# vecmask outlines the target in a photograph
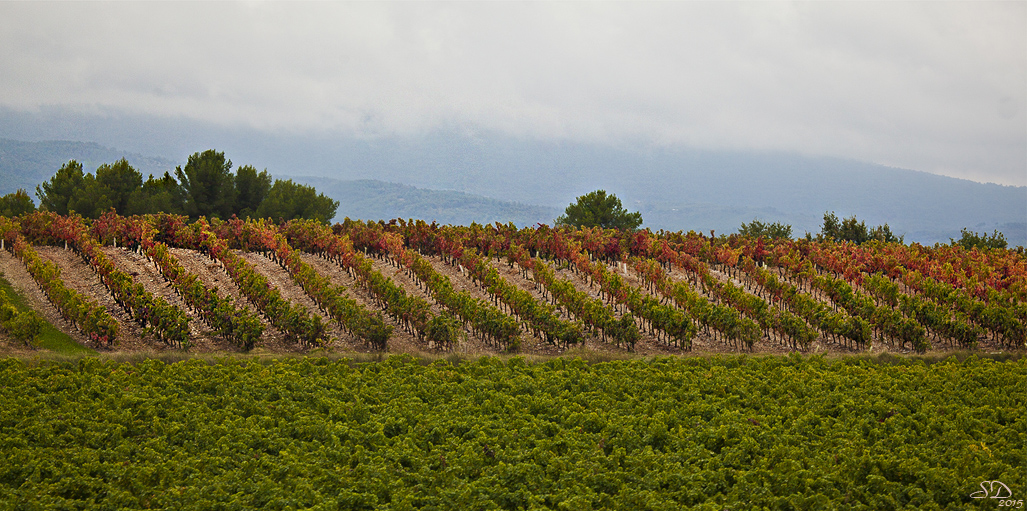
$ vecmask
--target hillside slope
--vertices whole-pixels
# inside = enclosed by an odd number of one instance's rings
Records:
[[[40,284],[60,283],[105,308],[121,326],[115,351],[179,349],[155,338],[162,317],[188,316],[188,350],[199,352],[241,351],[244,345],[216,333],[200,312],[213,310],[181,283],[184,276],[243,307],[227,313],[236,318],[255,310],[264,329],[256,348],[274,352],[299,352],[315,347],[331,351],[375,351],[359,321],[378,315],[392,330],[387,350],[412,353],[449,350],[430,343],[436,319],[450,317],[460,332],[453,350],[465,353],[498,353],[510,346],[523,353],[556,354],[570,348],[625,354],[746,351],[769,353],[792,351],[897,351],[962,348],[1019,349],[1025,341],[1027,267],[1020,252],[997,250],[984,253],[949,247],[925,251],[895,244],[860,248],[845,244],[782,241],[777,248],[746,238],[718,239],[604,231],[553,231],[547,228],[517,230],[504,226],[466,228],[401,222],[388,224],[349,222],[331,229],[318,223],[198,222],[189,227],[175,216],[105,217],[89,227],[75,219],[40,213],[14,223],[2,218],[5,250],[0,253],[0,270],[5,278],[57,327],[100,351],[113,348],[85,340],[40,291]],[[328,327],[304,346],[292,328],[318,322]],[[131,281],[131,295],[153,294],[143,302],[114,297],[117,279]],[[59,272],[45,278],[13,254],[55,265]],[[164,239],[196,249],[172,248],[167,252],[180,268],[154,255]],[[182,312],[147,317],[158,301]],[[241,272],[224,254],[232,254],[255,273]],[[278,293],[287,304],[269,307],[267,297]],[[135,245],[140,238],[152,260],[124,244]],[[358,309],[339,309],[338,300],[349,297]],[[25,236],[57,245],[25,246]],[[776,262],[769,267],[753,262],[766,259]]]
[[[559,208],[518,203],[449,190],[436,190],[374,180],[359,180],[345,181],[321,177],[301,176],[294,179],[316,187],[318,191],[327,195],[340,202],[336,217],[337,222],[346,217],[354,219],[374,220],[400,218],[417,219],[444,224],[460,225],[500,223],[513,223],[520,227],[531,226],[537,223],[550,224],[563,212]]]

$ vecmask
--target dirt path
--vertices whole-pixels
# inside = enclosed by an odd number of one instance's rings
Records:
[[[417,341],[416,337],[406,332],[400,325],[383,311],[375,306],[373,300],[348,273],[344,268],[335,263],[312,254],[301,253],[301,259],[321,275],[327,277],[335,285],[340,285],[346,288],[346,295],[370,311],[380,311],[386,323],[393,327],[392,334],[388,341],[388,352],[414,353],[429,350]],[[354,351],[367,352],[374,351],[358,340],[354,340],[347,343],[347,349]]]

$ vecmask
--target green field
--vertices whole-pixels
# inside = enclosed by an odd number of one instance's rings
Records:
[[[0,509],[572,509],[993,509],[1006,501],[970,498],[983,481],[1003,481],[1020,500],[1025,494],[1025,358],[999,361],[974,357],[942,360],[735,356],[622,360],[589,364],[579,359],[430,361],[401,356],[368,363],[320,358],[116,362],[92,357],[76,361],[0,360]]]

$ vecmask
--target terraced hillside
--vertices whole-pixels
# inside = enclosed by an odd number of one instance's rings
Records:
[[[109,214],[93,222],[44,212],[12,219],[0,217],[0,272],[40,315],[84,345],[101,350],[184,350],[195,352],[268,351],[272,352],[357,351],[557,354],[573,348],[618,353],[853,351],[1003,350],[1024,349],[1027,318],[1027,263],[1022,253],[1005,250],[982,251],[920,245],[823,243],[643,231],[523,229],[500,225],[440,226],[417,221],[351,222],[330,226],[299,220],[278,225],[265,221],[195,221],[171,215],[125,217]],[[5,332],[0,332],[6,350],[32,350]]]

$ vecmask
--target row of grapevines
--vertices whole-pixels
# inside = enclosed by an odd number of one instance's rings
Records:
[[[876,305],[872,298],[853,289],[851,285],[842,279],[832,277],[828,275],[809,275],[812,284],[823,292],[834,302],[842,307],[851,314],[858,316],[872,323],[879,337],[888,340],[891,345],[896,339],[901,347],[905,347],[907,343],[918,353],[924,353],[929,347],[925,328],[917,322],[890,308]]]
[[[734,307],[759,324],[766,336],[770,337],[770,331],[777,333],[779,337],[788,340],[793,349],[798,348],[807,350],[818,335],[803,319],[787,309],[771,307],[766,300],[739,287],[730,282],[718,282],[708,273],[702,278],[708,281],[706,288],[713,290],[713,294],[725,303]]]
[[[259,318],[249,308],[236,306],[231,297],[219,297],[215,289],[203,285],[195,274],[188,272],[179,262],[164,243],[145,240],[142,245],[145,254],[185,303],[195,311],[198,315],[213,331],[233,344],[247,350],[252,349],[263,333],[264,328]]]
[[[696,291],[686,282],[671,280],[662,266],[654,260],[636,259],[634,268],[650,290],[673,300],[676,305],[686,311],[693,320],[702,327],[704,333],[712,338],[721,342],[728,343],[737,348],[743,346],[751,349],[760,336],[760,328],[756,322],[743,316],[735,308],[725,305],[711,302],[702,294]]]
[[[474,282],[478,283],[495,301],[496,306],[506,306],[511,314],[515,314],[524,320],[528,329],[537,337],[544,337],[545,341],[551,344],[561,344],[565,347],[583,342],[583,333],[579,324],[562,320],[553,306],[545,302],[538,301],[528,292],[504,279],[494,267],[484,258],[479,256],[474,249],[464,251],[459,263],[467,268]]]
[[[290,247],[284,235],[273,225],[264,220],[246,222],[245,228],[250,234],[250,240],[259,240],[258,249],[288,272],[292,278],[320,308],[352,334],[376,350],[386,350],[388,340],[392,332],[392,326],[386,324],[380,313],[373,314],[347,295],[345,286],[333,285],[329,279],[319,274],[309,265],[302,261],[299,251]]]
[[[34,340],[42,331],[45,321],[35,310],[20,311],[5,291],[0,288],[0,329],[8,333],[14,340],[22,342],[26,346],[32,346]]]
[[[873,274],[865,277],[863,281],[863,288],[878,301],[899,310],[908,317],[913,318],[933,333],[936,341],[939,334],[958,343],[960,347],[971,349],[977,346],[978,338],[984,334],[983,330],[972,322],[960,311],[952,311],[934,301],[919,295],[902,293],[896,283],[880,274]]]
[[[1027,303],[1023,303],[1023,294],[1016,292],[1016,284],[1023,284],[1027,264],[1007,250],[966,251],[960,247],[949,247],[921,250],[915,248],[875,247],[879,250],[888,249],[899,254],[906,265],[888,273],[889,277],[898,279],[924,297],[907,303],[903,313],[966,347],[974,346],[980,333],[976,327],[983,327],[991,332],[994,340],[1002,336],[1002,343],[1012,347],[1023,346],[1027,341]],[[850,284],[859,285],[876,273],[880,265],[864,248],[841,244],[827,243],[809,249],[809,258],[813,263],[837,274],[842,274]],[[898,301],[897,286],[881,286],[878,278],[875,282],[885,302],[891,304]],[[943,309],[950,309],[950,319]],[[927,304],[924,298],[936,303]],[[951,254],[960,254],[956,259]]]
[[[165,236],[175,235],[190,248],[200,251],[212,259],[220,262],[242,293],[271,324],[284,333],[287,339],[309,346],[321,346],[327,344],[326,327],[318,314],[311,314],[305,307],[291,303],[280,295],[282,293],[240,256],[228,248],[228,244],[212,232],[206,220],[202,218],[190,226],[188,232],[164,233]]]
[[[592,336],[600,337],[605,343],[613,339],[617,345],[633,347],[639,335],[632,319],[617,321],[614,311],[598,300],[594,300],[585,293],[579,293],[570,281],[558,279],[545,264],[532,258],[525,249],[512,240],[519,231],[512,225],[483,226],[476,224],[466,227],[445,228],[447,233],[443,235],[443,229],[434,224],[430,226],[421,220],[409,224],[401,221],[401,229],[408,245],[439,255],[448,264],[459,264],[466,251],[465,246],[490,256],[505,256],[510,267],[518,266],[524,279],[533,281],[535,290],[543,297],[542,306],[549,304],[567,311]],[[563,328],[565,346],[577,339],[577,332]]]
[[[533,245],[537,255],[551,258],[558,263],[564,260],[570,270],[583,275],[590,286],[598,285],[601,293],[614,307],[609,307],[600,300],[594,300],[586,293],[577,290],[569,280],[557,279],[545,263],[529,256],[522,248],[513,256],[507,256],[512,260],[523,259],[521,266],[532,270],[536,280],[550,292],[555,301],[561,303],[585,323],[602,333],[604,341],[611,339],[618,346],[623,344],[632,350],[640,336],[635,319],[658,340],[666,344],[686,349],[691,349],[691,340],[696,331],[694,324],[678,309],[667,306],[625,282],[601,264],[592,264],[589,255],[580,252],[581,243],[564,236],[562,231],[552,231],[553,236],[545,240],[530,235],[521,239]],[[470,233],[478,237],[477,243],[487,243],[488,248],[512,246],[512,238],[518,233],[505,228],[503,232],[493,231],[493,237],[506,236],[505,241],[495,242],[483,230]],[[626,307],[629,312],[616,319],[617,306]],[[597,235],[604,234],[603,230],[594,230]]]
[[[581,242],[570,243],[563,239],[563,247],[558,247],[561,253],[565,253],[572,263],[571,268],[583,274],[590,285],[598,284],[601,293],[612,303],[624,305],[649,328],[650,332],[660,341],[691,350],[691,341],[697,331],[693,322],[678,308],[665,305],[624,280],[615,272],[610,271],[605,264],[592,262],[590,256],[580,250]],[[594,246],[608,246],[597,241]],[[589,236],[584,243],[589,244]]]
[[[976,249],[967,250],[959,246],[947,246],[925,247],[915,244],[908,245],[874,243],[862,245],[847,243],[821,243],[810,247],[808,256],[814,263],[839,274],[849,270],[868,274],[881,273],[897,279],[903,274],[914,271],[928,277],[955,287],[979,299],[989,301],[1001,301],[1009,305],[1027,301],[1027,261],[1013,251],[1000,249]]]
[[[810,260],[789,254],[775,259],[781,266],[784,276],[808,293],[821,292],[834,304],[841,307],[853,316],[858,316],[871,324],[874,336],[894,347],[896,340],[902,348],[908,344],[916,351],[923,352],[930,347],[926,334],[926,329],[916,320],[904,316],[901,312],[877,305],[873,299],[855,289],[844,279],[835,277],[816,268]]]
[[[764,299],[761,292],[751,293],[729,281],[721,282],[712,275],[707,264],[719,266],[720,270],[730,276],[755,285],[756,281],[746,270],[747,265],[755,267],[754,257],[763,259],[767,254],[763,240],[758,238],[752,246],[732,246],[727,243],[714,244],[712,238],[707,239],[700,236],[689,236],[688,240],[680,239],[677,244],[681,251],[676,256],[682,267],[691,273],[695,282],[702,285],[705,291],[723,302],[733,306],[758,323],[766,336],[772,331],[778,335],[778,339],[787,341],[793,349],[807,349],[818,336],[813,324],[828,335],[835,335],[835,341],[842,331],[858,347],[864,346],[869,339],[861,337],[863,331],[859,326],[829,315],[823,316],[819,307],[808,307],[812,302],[797,297],[796,305],[804,305],[800,308],[788,307],[774,308]],[[673,254],[675,250],[665,243],[661,251]]]
[[[801,288],[780,282],[764,269],[758,268],[750,255],[765,258],[768,254],[759,243],[750,247],[739,244],[733,247],[724,243],[715,246],[710,239],[693,240],[693,251],[696,244],[710,248],[700,248],[699,254],[706,258],[714,258],[726,272],[775,288],[771,291],[785,301],[791,311],[807,322],[823,332],[827,338],[839,344],[839,336],[849,348],[864,349],[869,347],[873,337],[872,324],[882,332],[914,345],[916,349],[926,349],[916,323],[909,321],[900,314],[890,314],[885,310],[868,313],[864,309],[860,315],[852,309],[843,307],[846,313],[841,313],[800,292]],[[806,285],[805,292],[812,293],[818,289],[830,294],[823,286],[823,282],[815,280],[819,274],[808,260],[797,257],[793,259],[781,258],[778,263],[793,263],[789,267],[801,286]]]
[[[691,340],[697,331],[693,317],[687,316],[680,308],[666,305],[635,286],[630,285],[614,272],[609,271],[605,265],[592,261],[592,253],[597,254],[601,259],[612,261],[622,253],[620,245],[625,244],[635,251],[643,251],[645,236],[603,229],[553,230],[543,226],[536,230],[532,229],[519,232],[497,225],[496,237],[506,236],[505,241],[495,241],[482,234],[484,229],[472,230],[470,235],[476,237],[479,243],[487,243],[488,247],[506,246],[518,242],[527,243],[537,255],[550,258],[560,264],[566,264],[571,270],[584,275],[590,285],[598,285],[601,293],[614,307],[625,306],[630,312],[626,317],[635,318],[660,341],[690,350]],[[605,323],[631,344],[639,336],[624,324],[609,322],[615,315],[611,312]],[[605,322],[599,307],[584,307],[576,303],[577,308],[599,316],[590,319],[594,322]],[[567,287],[566,298],[573,298],[575,294]],[[620,344],[622,340],[613,335],[614,342]],[[586,293],[581,293],[583,299],[590,299]],[[531,258],[525,253],[524,257]]]
[[[786,333],[799,342],[799,346],[805,349],[808,345],[794,318],[782,317],[775,323],[769,312],[763,316],[756,315],[757,305],[749,303],[748,294],[729,283],[723,284],[713,277],[707,265],[687,252],[675,250],[666,240],[656,240],[639,232],[631,241],[630,252],[640,257],[652,256],[651,262],[636,261],[635,268],[652,289],[671,299],[680,307],[686,310],[695,321],[703,327],[705,333],[717,340],[717,331],[721,334],[721,341],[729,343],[736,348],[743,347],[750,350],[761,337],[761,331],[768,331],[776,326],[778,331]],[[671,282],[663,268],[670,269],[676,266],[685,271],[689,279],[685,282]],[[752,305],[749,311],[756,319],[746,317],[739,306]],[[702,288],[704,293],[695,292],[689,285]],[[710,248],[707,243],[700,251],[704,252]],[[703,293],[713,298],[712,303]],[[738,302],[732,307],[731,302]]]
[[[104,214],[89,227],[94,239],[117,246],[119,238],[125,247],[135,247],[150,261],[188,306],[218,335],[235,345],[247,350],[251,349],[263,334],[264,328],[259,318],[249,308],[236,306],[231,297],[220,297],[215,289],[203,285],[199,277],[185,269],[171,252],[166,244],[154,239],[160,231],[154,226],[159,223],[167,224],[177,220],[181,229],[185,227],[185,218],[166,214],[126,217],[120,216],[111,211]]]
[[[53,262],[42,259],[23,236],[12,230],[4,229],[4,242],[7,248],[21,260],[34,280],[63,318],[93,342],[107,346],[116,344],[120,328],[119,323],[101,306],[91,299],[65,286],[59,268]]]
[[[527,252],[515,245],[511,250],[521,267],[530,271],[532,280],[538,285],[537,290],[554,304],[561,306],[590,329],[593,335],[599,334],[604,342],[626,347],[630,350],[634,349],[635,344],[641,336],[636,325],[632,314],[624,314],[618,320],[613,309],[605,304],[602,300],[592,298],[588,293],[578,290],[571,280],[556,277],[552,268],[542,260],[530,257]]]
[[[827,339],[832,339],[837,344],[843,344],[850,349],[864,350],[871,348],[872,334],[870,324],[862,318],[850,315],[843,310],[838,311],[824,303],[802,292],[795,286],[778,278],[775,274],[765,268],[759,266],[750,258],[746,257],[742,264],[744,270],[761,288],[767,292],[772,303],[776,302],[786,307],[795,314],[821,331]]]
[[[920,292],[926,297],[956,313],[963,314],[973,324],[984,328],[991,332],[994,340],[998,340],[1000,334],[1003,342],[1006,346],[1024,348],[1027,344],[1027,305],[1021,304],[1015,307],[1006,306],[1000,302],[987,303],[952,285],[938,281],[914,271],[905,273],[902,280],[907,286]]]
[[[447,313],[437,315],[432,313],[430,304],[422,298],[408,293],[389,278],[374,269],[372,262],[354,249],[348,237],[336,234],[329,228],[315,221],[303,220],[294,220],[285,224],[281,229],[289,243],[301,250],[324,258],[344,268],[371,297],[373,301],[408,332],[432,348],[450,350],[459,337],[459,322]]]
[[[103,252],[102,247],[92,236],[80,216],[62,216],[46,212],[37,212],[25,218],[31,226],[28,232],[39,232],[35,227],[42,226],[43,238],[63,241],[97,273],[101,282],[115,300],[146,332],[151,333],[167,345],[179,348],[187,348],[189,343],[189,319],[186,313],[163,298],[152,294],[128,274],[116,268],[115,263]]]
[[[807,350],[818,335],[803,319],[787,309],[771,307],[763,297],[749,292],[743,287],[737,286],[729,280],[722,282],[714,277],[707,265],[685,254],[686,263],[681,266],[694,273],[706,292],[722,302],[735,308],[757,323],[765,336],[772,339],[771,332],[777,333],[778,339],[788,342],[793,349]],[[744,258],[742,251],[720,246],[708,253],[717,261],[730,277],[745,278],[738,262]],[[663,250],[673,250],[666,246]]]
[[[486,356],[466,363],[424,362],[404,356],[363,364],[317,357],[293,357],[256,363],[221,360],[167,364],[153,359],[122,363],[92,357],[76,362],[0,360],[0,500],[10,509],[262,509],[267,508],[476,510],[480,509],[841,510],[1000,510],[1015,506],[1027,487],[1023,375],[1027,372],[1027,359],[951,358],[930,363],[914,359],[882,361],[802,357],[727,357],[666,357],[591,364],[570,357],[535,362]]]
[[[519,346],[520,325],[517,321],[486,301],[475,298],[465,291],[457,291],[448,277],[438,273],[429,261],[403,246],[402,237],[397,234],[384,232],[379,226],[355,224],[350,229],[351,238],[356,244],[383,256],[392,264],[396,264],[408,270],[411,276],[419,286],[423,285],[430,296],[440,304],[462,320],[465,326],[474,334],[491,344],[506,350],[516,350]]]
[[[120,306],[127,310],[132,317],[146,329],[156,334],[159,339],[166,344],[180,348],[189,347],[189,338],[188,317],[184,311],[168,302],[163,298],[152,294],[125,272],[116,269],[114,263],[102,250],[102,246],[97,243],[81,223],[81,229],[73,246],[88,264],[95,269],[100,276],[102,282]]]
[[[598,283],[602,292],[611,300],[626,305],[628,309],[648,326],[651,334],[666,344],[691,350],[692,339],[697,332],[697,328],[690,318],[679,308],[666,305],[636,287],[629,284],[616,273],[611,271],[603,263],[592,263],[581,257],[578,261],[578,268],[584,271],[590,281]]]
[[[444,261],[466,268],[472,280],[481,287],[493,300],[495,305],[499,307],[505,306],[510,314],[515,314],[523,320],[527,329],[536,337],[543,338],[547,343],[566,346],[584,341],[581,327],[578,323],[561,320],[558,313],[551,304],[537,300],[527,291],[509,282],[483,257],[474,249],[465,249],[453,229],[442,229],[436,240],[443,243],[420,243],[413,246],[424,252],[442,256]],[[449,254],[442,252],[446,247],[450,248]]]

